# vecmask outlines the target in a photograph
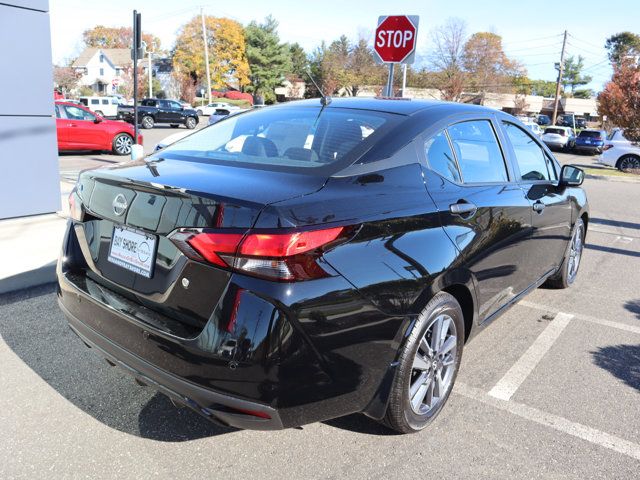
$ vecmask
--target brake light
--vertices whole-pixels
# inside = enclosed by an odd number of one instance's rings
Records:
[[[603,151],[604,151],[608,150],[614,147],[614,145],[610,144],[606,144],[605,146],[604,144]]]
[[[76,194],[76,190],[75,187],[68,197],[69,211],[69,216],[74,220],[78,221],[82,221],[82,206],[78,202],[79,198]]]
[[[282,233],[266,233],[250,232],[245,236],[239,233],[212,232],[184,229],[171,234],[170,238],[183,253],[193,259],[208,262],[218,266],[233,269],[256,276],[283,281],[305,280],[327,276],[327,272],[316,262],[326,246],[344,237],[345,227],[337,227],[328,229]]]

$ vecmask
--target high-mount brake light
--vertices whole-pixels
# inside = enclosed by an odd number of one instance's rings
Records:
[[[182,252],[190,258],[200,261],[205,261],[224,268],[231,268],[252,275],[282,281],[305,280],[327,276],[327,272],[316,262],[322,248],[338,240],[345,231],[345,227],[335,227],[328,229],[279,233],[250,232],[245,235],[238,233],[226,233],[219,231],[201,231],[185,229],[172,234],[170,238]]]

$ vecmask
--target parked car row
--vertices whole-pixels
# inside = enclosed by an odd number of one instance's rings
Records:
[[[578,129],[582,129],[587,128],[587,120],[581,117],[576,117],[571,114],[564,114],[566,115],[561,115],[557,118],[556,123],[557,126],[574,127]],[[541,114],[535,119],[535,123],[541,126],[552,126],[552,119],[547,115]]]
[[[604,145],[607,138],[607,133],[603,130],[587,129],[583,130],[576,136],[572,128],[564,126],[552,126],[545,128],[541,138],[550,149],[569,151],[572,150],[594,154],[601,154],[604,150]]]
[[[154,98],[144,98],[138,107],[138,120],[143,129],[152,129],[155,124],[168,124],[175,128],[183,125],[190,130],[195,129],[199,121],[198,113],[192,108],[185,107],[179,102],[175,100],[160,99]],[[130,123],[134,123],[134,105],[118,105],[117,112],[117,118]]]

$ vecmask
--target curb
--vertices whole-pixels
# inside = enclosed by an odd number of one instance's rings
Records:
[[[603,175],[599,175],[585,174],[585,178],[588,179],[602,180],[615,182],[632,183],[640,183],[640,179],[620,177],[611,176]]]
[[[1,279],[0,280],[0,295],[50,283],[55,282],[56,278],[56,261],[52,261],[52,262],[30,271],[22,272],[13,276]]]

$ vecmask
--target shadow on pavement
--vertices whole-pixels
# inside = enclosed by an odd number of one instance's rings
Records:
[[[591,352],[595,364],[600,367],[608,371],[616,377],[635,389],[640,391],[640,345],[618,345],[599,348],[596,352]]]
[[[613,226],[632,229],[640,229],[640,224],[638,223],[623,221],[604,219],[594,217],[589,219],[589,223],[593,223],[602,225]]]
[[[640,252],[625,249],[603,246],[589,243],[585,245],[586,249],[596,250],[611,253],[629,256],[634,257],[640,257]]]
[[[380,423],[362,414],[358,413],[325,421],[321,422],[329,426],[357,433],[381,436],[385,436],[400,435],[400,434],[386,427]]]
[[[630,312],[636,315],[636,316],[640,321],[640,300],[629,300],[624,304],[624,308]]]
[[[230,433],[236,430],[217,426],[187,408],[179,409],[173,406],[168,398],[148,387],[139,387],[129,375],[118,369],[109,365],[85,345],[68,327],[64,316],[57,306],[54,283],[28,290],[0,295],[0,337],[22,361],[62,396],[74,405],[105,425],[129,434],[165,442],[180,442]]]

